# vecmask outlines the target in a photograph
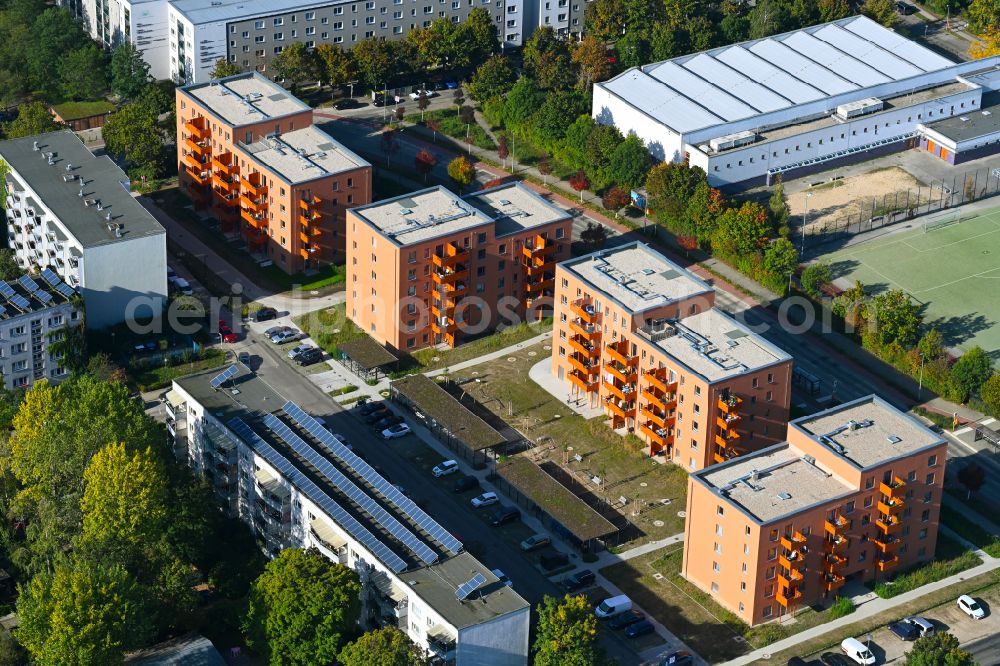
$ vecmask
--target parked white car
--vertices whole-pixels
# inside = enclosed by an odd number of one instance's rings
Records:
[[[478,508],[490,506],[499,502],[499,498],[495,492],[486,492],[470,500],[474,507]]]
[[[381,432],[382,438],[388,440],[403,437],[411,432],[410,426],[404,422],[393,425]]]
[[[421,91],[420,90],[410,93],[409,97],[415,101],[419,100],[422,91],[428,99],[435,97],[436,93],[433,91],[426,91],[428,90]]]
[[[433,468],[432,473],[434,477],[438,478],[449,475],[458,471],[458,463],[454,460],[446,460]]]
[[[300,333],[293,329],[286,327],[285,329],[273,335],[270,339],[273,344],[282,344],[300,339]]]
[[[961,610],[972,618],[978,620],[985,618],[985,609],[974,599],[967,595],[961,595],[957,601],[958,606]]]

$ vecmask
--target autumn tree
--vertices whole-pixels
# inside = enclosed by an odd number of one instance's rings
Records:
[[[766,210],[757,202],[745,202],[738,208],[729,208],[720,215],[711,239],[713,252],[733,260],[742,257],[747,257],[762,249],[770,236],[771,228]]]
[[[886,27],[892,27],[898,19],[895,0],[865,0],[860,9],[860,13],[877,22]]]
[[[598,249],[606,243],[608,238],[608,232],[606,227],[599,223],[588,221],[586,227],[580,234],[580,241],[591,251]]]
[[[150,82],[149,64],[145,62],[139,49],[129,41],[125,41],[112,51],[110,64],[111,90],[119,99],[131,99],[137,97]]]
[[[320,81],[324,84],[335,88],[344,86],[356,76],[355,64],[351,54],[337,45],[325,42],[316,46],[314,52]]]
[[[481,102],[507,93],[517,78],[507,57],[500,55],[490,58],[477,68],[468,87],[471,97]]]
[[[447,168],[448,175],[458,187],[460,191],[471,184],[475,176],[475,168],[473,164],[463,156],[459,156],[451,161]]]
[[[597,644],[597,621],[590,604],[584,596],[566,596],[560,600],[546,595],[538,609],[537,635],[533,648],[535,666],[587,666],[600,663],[602,656],[601,651]]]
[[[510,155],[509,147],[507,142],[507,138],[505,134],[501,134],[498,139],[498,143],[497,152],[498,156],[501,160],[502,167],[505,167],[507,159]]]
[[[373,89],[382,89],[393,70],[396,63],[395,52],[391,42],[370,38],[359,42],[350,50],[360,79],[364,84]]]
[[[396,130],[390,127],[388,127],[381,132],[380,145],[382,150],[386,156],[387,168],[389,165],[392,154],[393,154],[399,150],[399,144]]]
[[[267,564],[264,571],[252,585],[243,626],[249,645],[272,664],[307,665],[333,662],[337,657],[346,634],[354,629],[360,614],[360,583],[357,574],[346,566],[332,562],[315,550],[288,548]]]
[[[20,624],[15,637],[28,651],[38,666],[91,666],[95,664],[122,664],[124,651],[143,645],[153,635],[142,590],[123,567],[84,560],[58,565],[53,572],[36,575],[23,589],[16,603]]]
[[[547,177],[552,174],[553,169],[551,161],[546,157],[544,157],[538,161],[536,168],[543,178],[543,184],[547,186]]]
[[[903,290],[891,290],[876,296],[865,304],[863,314],[868,326],[868,330],[877,342],[884,345],[895,342],[905,348],[912,346],[917,340],[921,322],[920,307]]]
[[[707,178],[705,172],[699,167],[692,167],[684,163],[663,162],[653,166],[648,172],[645,183],[648,207],[653,210],[658,223],[675,232],[693,233],[693,228],[687,228],[687,213],[689,202],[702,183],[707,189]],[[708,190],[704,190],[706,206],[707,204]]]
[[[630,200],[629,194],[619,187],[614,186],[609,188],[602,198],[602,203],[605,208],[616,213],[629,204]]]
[[[852,14],[848,0],[818,0],[817,7],[820,17],[820,22],[828,22],[848,17]]]
[[[413,644],[405,633],[392,626],[388,626],[364,633],[359,638],[345,646],[338,655],[338,662],[343,666],[425,666],[427,660],[423,657],[419,648]]]
[[[569,179],[569,183],[572,188],[580,194],[580,201],[583,202],[583,193],[590,185],[590,181],[584,170],[580,170]]]
[[[610,77],[611,69],[608,50],[604,42],[592,35],[587,35],[572,48],[571,62],[579,69],[579,79],[582,86],[587,89],[592,83],[605,80]]]
[[[293,94],[303,82],[311,80],[315,81],[323,78],[320,73],[319,63],[315,53],[302,42],[294,42],[284,47],[272,60],[271,65],[276,77],[289,83]]]
[[[528,73],[542,89],[563,89],[572,85],[574,77],[570,52],[566,42],[559,38],[551,27],[544,26],[536,29],[525,43],[522,50],[523,60]]]
[[[418,173],[422,175],[425,183],[427,182],[427,176],[431,173],[438,162],[437,158],[427,150],[420,150],[416,155],[414,159],[414,166]]]
[[[1000,27],[1000,0],[971,0],[966,9],[965,14],[968,21],[970,30],[981,35],[991,29]]]
[[[421,114],[421,123],[424,119],[424,114],[426,110],[430,104],[430,100],[425,90],[421,90],[418,96],[417,103],[418,108]]]
[[[979,39],[973,41],[969,47],[968,54],[971,59],[980,59],[1000,54],[1000,29],[995,26],[989,26],[979,35]]]
[[[211,79],[217,79],[224,78],[238,74],[240,70],[238,66],[235,62],[231,62],[224,58],[219,58],[215,63],[213,69],[209,75]]]

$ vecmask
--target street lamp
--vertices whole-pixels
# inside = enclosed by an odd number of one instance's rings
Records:
[[[803,215],[801,234],[800,255],[800,260],[804,255],[805,233],[810,205],[810,200],[813,193],[810,192],[806,194],[806,208]]]
[[[922,381],[925,358],[924,354],[920,353],[921,364],[920,365],[918,385],[918,399],[922,398],[921,397],[922,391]]]

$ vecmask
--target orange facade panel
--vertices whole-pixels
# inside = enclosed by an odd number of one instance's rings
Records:
[[[571,303],[570,307],[571,311],[582,321],[588,324],[592,324],[596,323],[600,316],[592,302],[588,299],[580,299]]]

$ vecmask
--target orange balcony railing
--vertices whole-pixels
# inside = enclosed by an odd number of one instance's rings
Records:
[[[612,399],[606,399],[605,404],[610,414],[618,418],[622,419],[635,416],[635,410],[634,403],[622,402],[624,403],[619,403]]]
[[[263,214],[255,214],[245,209],[241,209],[241,217],[251,225],[256,228],[260,228],[266,225],[266,221]]]
[[[723,430],[727,430],[735,427],[740,420],[740,415],[736,414],[721,414],[716,417],[716,424],[719,429]]]
[[[211,152],[211,145],[207,140],[199,141],[193,140],[190,138],[185,138],[184,143],[185,147],[193,153],[200,156],[208,156]]]
[[[191,169],[195,169],[199,171],[208,171],[210,167],[210,163],[208,159],[200,158],[194,154],[188,153],[181,158],[184,165]]]
[[[805,566],[805,561],[802,552],[798,550],[792,550],[779,555],[779,566],[789,571],[794,570],[801,571]]]
[[[588,393],[596,391],[598,388],[598,382],[595,377],[587,375],[576,370],[569,372],[569,378],[571,382],[581,390]]]
[[[617,379],[624,384],[634,384],[638,378],[636,370],[625,366],[624,368],[614,364],[606,364],[605,369]]]
[[[656,369],[646,370],[643,374],[644,380],[649,386],[665,394],[673,391],[676,383],[668,383],[666,376],[666,369]]]
[[[640,432],[647,437],[650,441],[663,447],[671,445],[672,441],[672,437],[669,430],[658,426],[655,423],[645,422],[640,425]]]
[[[469,272],[464,264],[457,264],[453,267],[442,268],[432,272],[432,281],[438,285],[452,285],[460,281],[466,280],[469,276]]]
[[[579,336],[574,336],[569,339],[570,347],[582,355],[592,359],[600,358],[600,350],[598,346],[586,341]]]
[[[592,302],[587,299],[579,299],[571,303],[570,309],[579,319],[585,323],[592,324],[596,323],[600,317],[600,313],[596,309]]]
[[[844,585],[846,580],[844,576],[839,574],[823,573],[821,579],[821,583],[825,591],[829,593],[838,589]]]
[[[585,356],[578,356],[575,354],[571,354],[567,359],[572,367],[585,375],[594,375],[599,373],[600,368],[599,364],[590,359]]]
[[[738,433],[733,432],[726,434],[715,434],[715,443],[722,448],[732,448],[738,446],[740,443],[740,437]]]
[[[779,573],[777,579],[779,585],[786,588],[797,585],[804,580],[804,576],[802,572],[798,570],[793,569],[786,572]]]
[[[257,174],[252,174],[251,176],[252,180],[245,177],[241,177],[240,184],[244,194],[250,197],[257,198],[265,196],[268,190],[266,185],[261,182],[254,182],[262,179],[262,177]]]
[[[453,320],[446,317],[443,321],[440,319],[433,319],[431,322],[431,328],[434,333],[439,334],[453,334],[457,329],[457,323]]]
[[[902,525],[898,516],[892,515],[887,515],[879,518],[875,521],[876,527],[884,534],[894,534],[901,530]]]
[[[522,250],[524,257],[531,259],[538,257],[544,257],[554,253],[555,247],[555,242],[551,240],[547,239],[540,235],[536,235],[531,244],[526,243]]]
[[[230,194],[238,192],[239,188],[238,182],[235,183],[227,176],[218,172],[213,171],[211,178],[214,188],[226,194]]]
[[[441,254],[436,253],[431,256],[432,264],[438,267],[453,266],[457,263],[465,260],[468,256],[468,250],[458,246],[453,243],[449,242],[444,247]]]
[[[303,196],[299,201],[299,206],[300,210],[310,212],[322,204],[322,200],[316,196]]]
[[[190,167],[188,167],[187,170],[188,175],[196,182],[200,185],[206,185],[210,183],[210,176],[209,171]]]
[[[554,273],[547,273],[539,281],[527,281],[524,286],[526,294],[533,296],[541,296],[545,291],[553,289],[555,284]]]
[[[239,197],[235,194],[226,194],[220,191],[216,191],[216,197],[220,204],[228,208],[234,208],[239,206]]]
[[[598,325],[585,323],[577,320],[570,321],[570,330],[576,335],[580,336],[587,341],[593,343],[599,339],[601,335],[601,327]]]
[[[210,134],[209,128],[200,126],[200,123],[205,123],[204,119],[198,119],[196,120],[192,119],[185,123],[184,128],[189,134],[197,140],[202,140],[207,138]]]
[[[628,349],[629,347],[627,341],[621,340],[614,343],[609,343],[605,346],[607,355],[610,359],[624,366],[632,367],[638,364],[638,356],[634,355],[629,355]]]
[[[212,156],[212,166],[213,170],[221,175],[232,177],[238,173],[238,165],[229,151],[220,155]]]
[[[802,596],[801,590],[794,588],[779,588],[779,589],[775,597],[779,604],[786,608],[800,600]]]
[[[720,397],[717,404],[719,411],[725,414],[734,414],[742,404],[742,400],[740,397],[733,394],[727,394]]]
[[[880,483],[880,492],[888,498],[902,499],[904,497],[906,489],[906,484],[904,480],[898,477],[894,477],[888,484],[884,482]]]
[[[905,507],[905,501],[899,498],[889,498],[886,500],[881,500],[877,503],[877,507],[880,512],[887,515],[897,515],[901,513]]]
[[[872,542],[878,550],[882,553],[888,554],[893,553],[900,543],[900,540],[893,536],[888,534],[872,540]]]
[[[603,382],[603,386],[606,392],[620,400],[629,401],[633,400],[634,392],[625,389],[628,387],[621,387],[610,381],[604,380]]]
[[[647,406],[642,406],[640,410],[641,415],[645,418],[654,423],[660,428],[664,428],[668,427],[670,419],[665,412],[658,411],[654,409],[651,409]]]
[[[836,552],[831,552],[826,554],[824,561],[824,571],[832,573],[839,571],[847,562],[846,556]]]
[[[781,547],[789,551],[802,549],[806,545],[807,541],[806,537],[800,532],[796,531],[791,535],[783,535],[780,540]]]
[[[253,199],[245,195],[240,195],[240,204],[246,209],[256,213],[260,213],[267,209],[267,203],[266,199]]]
[[[898,556],[892,555],[891,557],[876,559],[876,566],[881,573],[897,566],[899,562]]]
[[[842,516],[838,515],[833,518],[825,521],[824,526],[825,532],[832,535],[842,535],[846,532],[849,522]]]

